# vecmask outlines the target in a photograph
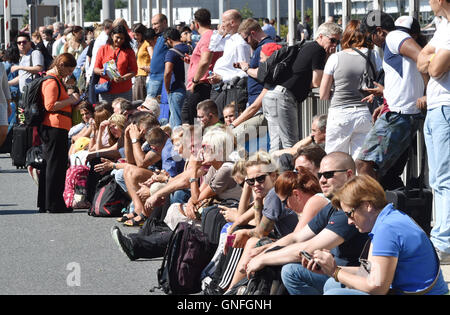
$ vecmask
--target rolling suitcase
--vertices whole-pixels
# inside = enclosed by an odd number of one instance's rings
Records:
[[[13,128],[13,134],[11,151],[10,156],[12,160],[12,165],[17,167],[17,169],[26,167],[26,161],[27,153],[28,149],[32,146],[33,140],[33,128],[23,125],[15,125]]]
[[[430,236],[431,228],[433,201],[433,194],[431,189],[425,185],[425,162],[426,150],[425,145],[422,153],[421,168],[419,177],[415,178],[411,177],[412,157],[412,149],[410,149],[410,155],[407,166],[407,182],[404,188],[394,190],[386,191],[387,201],[394,204],[397,209],[403,211],[416,221],[416,223]]]

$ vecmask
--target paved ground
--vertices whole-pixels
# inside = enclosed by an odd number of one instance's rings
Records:
[[[0,294],[59,294],[68,295],[87,294],[131,294],[135,295],[150,294],[148,290],[157,284],[156,271],[161,263],[161,259],[131,262],[119,250],[110,236],[110,228],[117,223],[111,218],[96,218],[88,216],[85,211],[79,211],[69,214],[38,214],[36,205],[37,187],[25,170],[17,170],[13,167],[7,154],[0,154],[0,237],[2,241],[0,247]],[[122,228],[128,233],[136,230],[136,228]]]
[[[156,272],[161,263],[161,259],[150,260],[130,261],[120,252],[110,236],[110,228],[117,223],[112,218],[94,218],[87,215],[85,211],[76,211],[70,214],[38,214],[36,206],[37,187],[25,170],[16,170],[11,164],[8,154],[0,154],[0,241],[0,294],[22,294],[31,295],[40,294],[49,295],[58,294],[67,295],[118,294],[123,295],[161,294],[161,291],[149,294],[149,290],[157,284]],[[450,284],[450,266],[443,266],[444,277]],[[135,228],[120,228],[127,233],[136,231]]]

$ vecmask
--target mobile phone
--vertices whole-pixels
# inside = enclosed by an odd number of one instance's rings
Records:
[[[313,258],[308,252],[307,252],[303,250],[302,252],[301,250],[301,254],[306,260],[307,258],[308,262],[314,259]],[[314,269],[318,270],[322,269],[321,268],[319,264],[317,262],[316,264],[316,268]]]

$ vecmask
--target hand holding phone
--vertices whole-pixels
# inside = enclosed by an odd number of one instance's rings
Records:
[[[235,239],[236,237],[236,235],[234,234],[230,234],[232,235],[227,235],[227,239],[226,244],[227,247],[232,247]]]

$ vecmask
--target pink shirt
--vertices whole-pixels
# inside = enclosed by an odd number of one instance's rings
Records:
[[[209,52],[209,45],[211,37],[213,33],[213,30],[209,30],[202,34],[201,38],[197,44],[190,58],[190,65],[188,70],[187,83],[187,88],[189,89],[193,83],[192,84],[192,79],[193,79],[198,67],[198,65],[201,59],[201,55],[204,51]],[[205,74],[200,80],[199,82],[208,83],[207,77],[209,76],[208,72],[213,70],[215,64],[217,60],[222,56],[223,52],[213,52],[213,58],[208,70]]]

